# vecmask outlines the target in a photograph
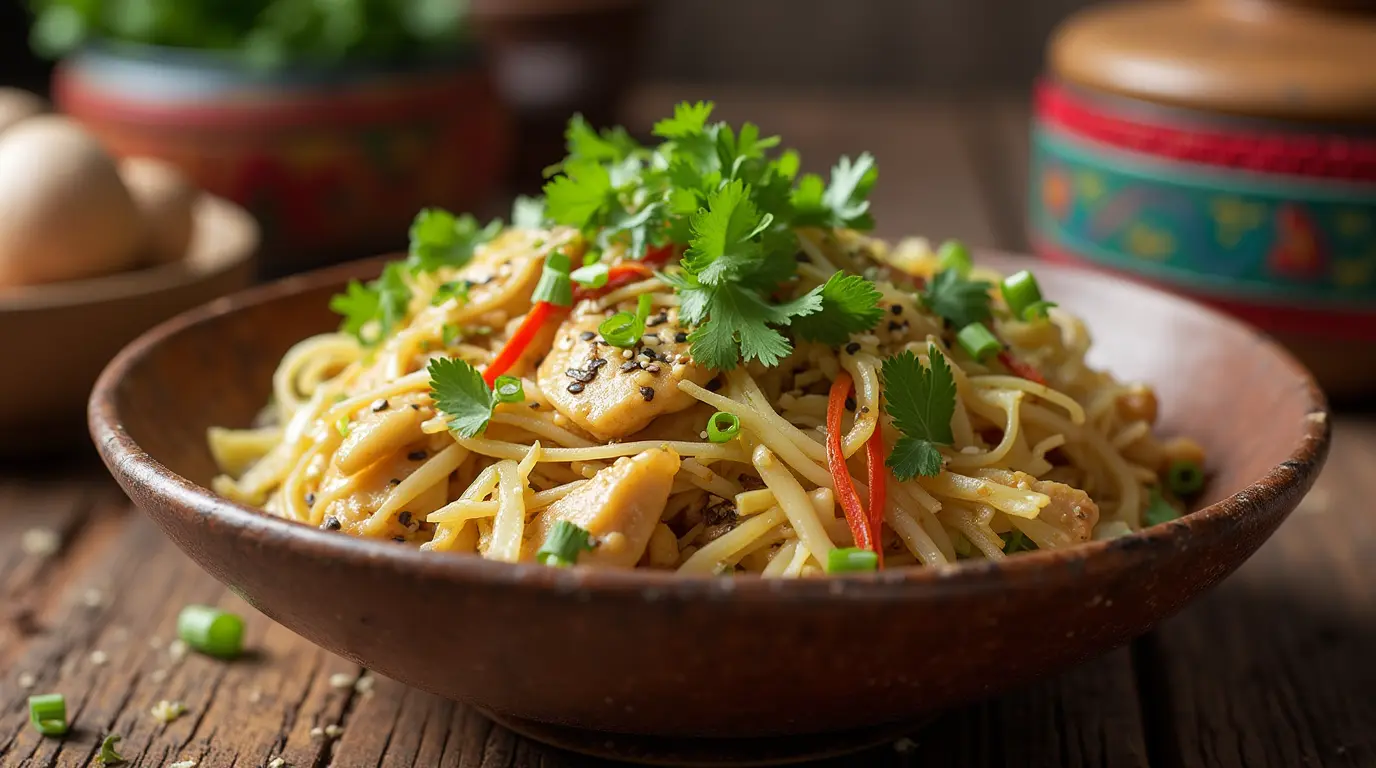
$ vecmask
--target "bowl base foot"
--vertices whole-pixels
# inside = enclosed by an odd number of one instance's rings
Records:
[[[915,732],[928,721],[894,723],[832,733],[750,738],[701,738],[645,736],[600,732],[538,722],[484,711],[485,715],[502,726],[524,737],[565,750],[602,759],[648,765],[671,766],[699,766],[705,768],[740,768],[784,765],[850,754],[891,742]]]

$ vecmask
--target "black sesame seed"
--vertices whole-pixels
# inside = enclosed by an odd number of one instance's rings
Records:
[[[569,393],[576,394],[583,392],[584,386],[582,383],[575,382],[569,384],[566,389]]]
[[[720,377],[717,377],[712,379],[707,383],[706,388],[710,391],[714,392],[720,390],[723,385],[723,383]]]
[[[869,414],[871,409],[867,406],[862,406],[860,412],[863,414]]]
[[[322,528],[326,530],[340,530],[342,526],[339,520],[333,516],[327,516],[324,520]]]
[[[668,321],[667,313],[660,312],[660,314],[648,319],[646,323],[646,327],[655,327]]]
[[[596,334],[591,331],[584,331],[579,334],[579,338],[585,341],[589,341],[595,338]]]
[[[653,349],[646,347],[641,350],[640,354],[648,359],[652,360],[656,359],[656,354]]]
[[[847,397],[845,402],[845,406],[846,410],[850,411],[854,411],[856,407],[856,400],[852,397]]]
[[[420,408],[418,404],[411,404],[410,407],[413,410],[417,410],[417,412]]]
[[[890,306],[890,312],[895,315],[901,315],[903,311],[902,305],[894,304]]]
[[[795,261],[799,263],[807,263],[808,259],[807,255],[801,252],[795,253]]]
[[[620,366],[620,370],[624,372],[635,370],[639,368],[639,364],[635,361],[627,361]]]
[[[425,450],[418,450],[408,453],[407,456],[408,460],[413,461],[423,461],[428,455]]]
[[[403,526],[410,526],[412,519],[412,514],[408,511],[402,511],[398,517],[398,522]]]
[[[677,343],[686,343],[688,339],[688,335],[683,332],[679,332],[675,334],[674,341]]]
[[[388,487],[394,487],[400,485],[401,479],[393,478],[388,481]]]
[[[528,407],[532,409],[537,410],[542,406],[538,401],[531,401]]]
[[[861,346],[858,342],[850,342],[845,348],[845,352],[852,355],[856,353],[860,350]]]
[[[566,376],[573,379],[577,382],[583,383],[587,383],[593,380],[596,375],[596,368],[590,371],[581,369],[572,368],[565,371]]]
[[[661,370],[659,365],[655,364],[650,364],[643,369],[652,374],[657,374]]]
[[[896,321],[890,321],[888,324],[888,330],[892,332],[896,332],[902,330],[904,324]]]
[[[307,506],[313,506],[316,500],[316,495],[312,492],[307,492],[304,497],[304,501]]]
[[[402,536],[393,537],[393,541],[399,543],[406,543],[406,538]]]
[[[599,369],[607,363],[607,360],[603,358],[594,358],[588,361],[588,369],[591,371],[595,371]]]
[[[653,400],[655,395],[655,391],[653,387],[646,386],[642,386],[639,390],[642,397],[645,402],[649,402]]]
[[[388,401],[380,398],[376,400],[371,404],[370,409],[374,412],[380,412],[387,409],[389,405]]]

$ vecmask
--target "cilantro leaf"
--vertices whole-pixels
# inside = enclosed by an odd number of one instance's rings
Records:
[[[700,101],[696,103],[681,102],[674,107],[674,116],[656,121],[652,131],[654,135],[669,139],[677,139],[702,134],[714,108],[714,103]]]
[[[754,291],[733,283],[717,286],[694,286],[681,293],[680,316],[690,322],[701,323],[688,337],[694,359],[709,367],[720,370],[732,370],[740,359],[755,360],[772,367],[793,350],[790,340],[769,324],[787,325],[792,319],[819,311],[821,304],[820,291],[813,291],[793,301],[781,304],[771,304]]]
[[[483,432],[490,419],[495,400],[492,392],[477,369],[465,361],[447,358],[437,358],[431,360],[428,366],[431,396],[437,408],[445,414],[449,428],[463,437],[471,438]]]
[[[691,220],[693,239],[683,258],[684,267],[695,274],[701,282],[712,285],[739,278],[756,264],[760,257],[761,249],[756,237],[773,222],[773,216],[761,213],[748,198],[749,188],[739,180],[725,185],[708,199],[708,207],[695,214]]]
[[[395,327],[405,319],[412,293],[404,278],[407,271],[407,264],[403,262],[392,262],[385,266],[380,277],[366,285],[353,280],[347,285],[345,293],[335,295],[330,302],[331,310],[343,316],[341,331],[354,335],[364,345],[373,345],[387,337]]]
[[[1025,536],[1021,530],[1014,530],[1008,534],[1004,541],[1004,546],[1003,551],[1007,554],[1019,552],[1034,551],[1038,549],[1037,545]]]
[[[511,227],[519,229],[539,229],[543,227],[545,222],[545,212],[546,204],[543,197],[531,197],[519,194],[514,200],[511,218]]]
[[[380,307],[379,293],[356,280],[351,280],[346,287],[345,292],[332,297],[329,304],[330,310],[344,317],[339,330],[363,340],[363,328],[378,315]]]
[[[546,198],[546,215],[554,222],[583,229],[600,212],[615,202],[615,193],[608,169],[594,160],[574,159],[564,163],[564,174],[551,179],[544,187]]]
[[[822,286],[820,292],[821,306],[819,311],[797,319],[791,326],[799,336],[835,346],[845,343],[851,335],[872,329],[883,317],[883,310],[879,305],[881,295],[873,283],[861,276],[838,271]]]
[[[431,300],[432,306],[438,306],[455,297],[461,305],[467,302],[472,283],[466,280],[444,282],[438,286]]]
[[[410,244],[408,261],[413,272],[433,271],[443,266],[460,267],[469,262],[478,246],[491,240],[501,231],[502,224],[499,218],[480,228],[475,217],[469,214],[458,216],[439,208],[428,208],[420,211],[414,219],[409,232]]]
[[[970,280],[964,277],[954,268],[938,272],[922,294],[923,301],[930,310],[948,321],[957,328],[962,328],[972,323],[987,321],[992,317],[990,292],[993,286],[988,281]]]
[[[617,162],[626,158],[640,148],[638,143],[620,126],[599,132],[590,126],[581,114],[575,114],[570,120],[565,135],[568,152],[571,159]]]
[[[910,350],[885,360],[882,369],[884,389],[884,408],[901,434],[887,462],[900,480],[907,480],[918,475],[933,476],[941,471],[941,457],[935,446],[953,443],[953,434],[950,422],[955,410],[956,396],[955,381],[945,357],[933,344],[928,347],[930,366],[925,368]]]
[[[1159,486],[1152,486],[1147,506],[1144,511],[1143,518],[1146,525],[1155,525],[1177,519],[1181,516],[1179,511],[1168,501],[1164,497]]]
[[[830,185],[825,185],[820,177],[814,174],[804,175],[793,192],[791,201],[795,211],[795,225],[866,230],[873,228],[873,218],[868,214],[869,204],[867,198],[877,179],[877,169],[873,157],[863,152],[854,162],[843,156],[832,170]]]

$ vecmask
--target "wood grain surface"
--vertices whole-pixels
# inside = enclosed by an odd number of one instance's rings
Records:
[[[0,467],[0,766],[88,766],[109,731],[124,736],[119,748],[133,766],[161,768],[179,760],[197,760],[200,766],[342,766],[460,766],[464,768],[577,768],[602,764],[524,740],[465,708],[377,677],[324,652],[261,616],[192,564],[122,497],[93,461]],[[1275,537],[1241,571],[1146,638],[1061,676],[944,716],[903,740],[825,766],[1081,767],[1209,767],[1376,766],[1376,589],[1376,522],[1368,510],[1376,488],[1376,421],[1359,413],[1340,416],[1329,465],[1315,490]],[[940,104],[797,97],[768,98],[745,92],[720,96],[723,114],[785,134],[811,167],[821,169],[839,153],[870,149],[883,171],[874,205],[883,235],[917,232],[1007,248],[1023,246],[1027,111],[1017,100]],[[218,605],[248,617],[250,657],[230,664],[176,651],[174,622],[179,608],[192,601]],[[28,723],[25,696],[50,691],[65,693],[74,730],[62,740],[41,737]],[[640,93],[627,118],[642,125],[673,99],[708,95],[656,89]],[[184,702],[187,714],[165,725],[149,712],[161,700]],[[53,532],[58,548],[41,554],[37,530]]]

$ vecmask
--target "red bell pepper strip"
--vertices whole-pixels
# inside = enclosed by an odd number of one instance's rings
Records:
[[[883,568],[882,538],[881,534],[886,500],[886,488],[888,472],[885,464],[883,439],[878,423],[866,444],[867,476],[869,485],[868,514],[874,549],[878,557],[878,567]]]
[[[516,330],[506,342],[493,360],[484,371],[483,378],[489,387],[494,386],[496,378],[502,375],[516,363],[542,327],[558,311],[566,308],[542,301],[536,303],[526,315]]]
[[[878,552],[871,535],[871,527],[847,468],[841,442],[841,423],[846,401],[852,391],[852,381],[849,373],[842,372],[830,387],[827,415],[827,450],[828,468],[833,478],[837,500],[841,506],[857,547]]]
[[[597,288],[589,288],[582,286],[574,286],[573,297],[575,303],[586,299],[597,298],[618,288],[633,282],[649,278],[654,274],[652,269],[639,262],[623,262],[609,268],[607,283]]]
[[[1042,385],[1046,385],[1046,380],[1035,367],[1014,357],[1006,350],[1001,350],[998,354],[998,360],[1015,375]]]

